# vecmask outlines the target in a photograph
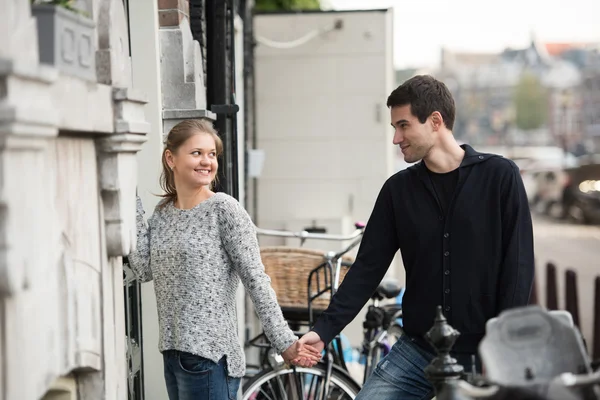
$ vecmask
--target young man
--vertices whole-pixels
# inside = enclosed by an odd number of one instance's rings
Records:
[[[461,333],[454,347],[454,355],[467,371],[471,368],[471,355],[477,355],[478,345],[484,334],[486,321],[507,309],[528,304],[534,272],[534,257],[532,223],[526,195],[518,168],[512,161],[497,155],[479,153],[469,146],[457,144],[452,132],[455,115],[455,102],[445,84],[429,76],[414,76],[392,92],[387,101],[395,131],[393,142],[400,147],[406,161],[410,163],[421,161],[389,178],[382,187],[367,225],[356,260],[327,309],[310,332],[301,338],[301,342],[323,348],[354,318],[368,300],[384,276],[397,250],[401,251],[406,273],[406,290],[403,298],[404,326],[406,334],[394,346],[391,352],[377,367],[356,400],[372,399],[385,400],[430,398],[435,393],[422,371],[436,355],[423,336],[433,325],[436,306],[441,305],[448,322]],[[301,365],[306,365],[306,360],[296,360]]]

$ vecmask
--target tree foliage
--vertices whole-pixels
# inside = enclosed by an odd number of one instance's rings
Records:
[[[283,11],[306,10],[320,10],[320,0],[256,0],[255,5],[255,9],[258,11]]]
[[[518,128],[524,130],[530,130],[540,128],[546,121],[548,102],[547,91],[536,76],[528,72],[524,72],[521,77],[515,89],[514,95],[515,123]]]

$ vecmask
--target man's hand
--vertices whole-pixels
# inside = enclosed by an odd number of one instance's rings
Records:
[[[319,359],[321,358],[321,354],[324,349],[325,345],[318,334],[316,332],[310,331],[302,336],[299,340],[300,343],[305,346],[309,346],[319,352]],[[305,367],[310,367],[315,365],[318,360],[314,362],[307,357],[300,356],[293,359],[292,362],[295,365]]]
[[[311,366],[316,364],[321,358],[321,352],[313,346],[304,344],[298,340],[295,342],[282,353],[282,357],[286,363],[289,363],[296,359],[300,359],[305,360]]]

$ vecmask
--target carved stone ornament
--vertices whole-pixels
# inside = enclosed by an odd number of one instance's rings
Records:
[[[135,195],[137,176],[137,167],[136,154],[146,140],[145,134],[150,131],[150,124],[144,120],[144,106],[146,102],[141,96],[130,89],[120,88],[114,88],[113,93],[115,120],[115,134],[99,139],[97,146],[101,195],[103,202],[108,256],[125,256],[135,249],[136,236],[135,225]]]
[[[40,61],[54,66],[65,74],[76,76],[89,81],[95,81],[96,77],[95,54],[96,56],[95,24],[91,19],[74,11],[67,10],[63,7],[45,4],[34,4],[31,10],[36,17],[38,36]]]
[[[31,167],[37,163],[43,163],[43,150],[49,138],[57,135],[56,117],[52,107],[52,102],[47,89],[57,77],[53,69],[30,65],[0,58],[0,176],[4,177],[0,181],[0,297],[15,295],[27,286],[27,274],[36,261],[34,253],[23,248],[24,243],[30,244],[42,239],[35,221],[36,211],[31,209],[31,199],[18,198],[24,185],[37,185],[40,175],[33,172]],[[34,100],[23,93],[36,93]]]

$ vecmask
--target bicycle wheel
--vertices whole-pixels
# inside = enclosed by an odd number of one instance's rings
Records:
[[[345,372],[335,366],[332,371],[329,388],[325,394],[324,387],[326,372],[325,365],[318,364],[313,367],[306,368],[302,367],[279,369],[275,370],[271,369],[265,370],[254,377],[243,386],[242,400],[343,400],[354,400],[361,387]]]

